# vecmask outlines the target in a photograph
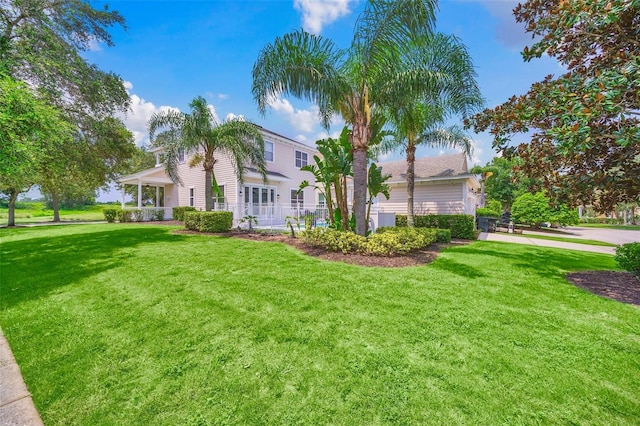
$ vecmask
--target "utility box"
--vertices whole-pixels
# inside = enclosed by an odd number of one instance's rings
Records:
[[[374,232],[379,227],[396,227],[395,220],[395,213],[388,213],[378,212],[376,213],[372,213],[370,218],[372,223],[370,223],[370,229]]]

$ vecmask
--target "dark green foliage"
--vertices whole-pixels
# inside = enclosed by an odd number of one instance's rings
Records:
[[[313,228],[315,229],[305,230],[302,234],[302,239],[304,243],[313,247],[321,247],[327,250],[332,251],[346,253],[362,253],[366,244],[366,238],[358,235],[350,231],[340,231],[330,228]]]
[[[231,229],[233,218],[232,212],[226,211],[214,211],[210,212],[192,211],[187,211],[184,216],[185,226],[186,229],[202,232],[226,232]]]
[[[134,220],[137,222],[142,222],[144,219],[144,214],[142,210],[134,210],[130,213],[132,213],[133,220]]]
[[[640,279],[640,242],[634,242],[621,245],[616,247],[615,260],[621,268],[628,271]]]
[[[185,221],[185,212],[189,212],[196,211],[196,207],[186,206],[183,206],[179,207],[173,207],[172,211],[173,213],[173,220],[180,221]]]
[[[450,243],[451,241],[451,230],[449,229],[436,229],[436,235],[435,235],[437,244],[438,243]]]
[[[110,223],[112,223],[116,221],[114,220],[118,217],[119,209],[111,208],[106,208],[102,210],[106,221]]]
[[[132,211],[130,210],[118,210],[118,218],[119,222],[123,223],[132,221]]]
[[[476,211],[476,217],[486,217],[499,218],[501,215],[499,211],[494,210],[490,208],[477,208]]]
[[[474,217],[470,215],[417,215],[415,218],[415,227],[447,229],[451,230],[451,238],[466,239],[474,239],[476,238],[475,234]],[[406,215],[396,215],[396,226],[401,227],[407,226],[407,219]]]

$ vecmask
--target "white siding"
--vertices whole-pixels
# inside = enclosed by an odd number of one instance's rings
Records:
[[[464,214],[465,212],[463,197],[463,182],[445,181],[443,182],[417,183],[414,189],[414,213],[418,215],[429,214]],[[386,200],[383,196],[379,196],[379,208],[384,212],[393,212],[403,215],[407,213],[407,189],[406,184],[396,184],[391,186],[390,199]]]

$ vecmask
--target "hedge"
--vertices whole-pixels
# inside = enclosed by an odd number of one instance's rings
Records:
[[[172,208],[173,216],[173,220],[180,221],[184,221],[185,219],[185,212],[189,211],[191,212],[196,211],[196,207],[186,206],[182,206],[178,207],[174,207]]]
[[[114,208],[104,208],[103,210],[103,214],[108,223],[112,223],[116,221],[114,220],[118,217],[118,213],[120,209]]]
[[[451,238],[466,239],[476,239],[475,230],[475,220],[474,216],[468,215],[414,215],[414,221],[415,227],[422,228],[430,228],[449,229],[451,232]],[[407,227],[407,219],[406,215],[396,215],[396,227]]]
[[[202,232],[226,232],[231,229],[233,218],[232,212],[226,211],[212,211],[208,212],[194,211],[186,211],[184,216],[185,228],[191,230]]]

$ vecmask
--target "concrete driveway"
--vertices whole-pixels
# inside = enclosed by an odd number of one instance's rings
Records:
[[[601,241],[618,245],[634,242],[640,242],[640,231],[608,229],[604,228],[589,228],[576,226],[574,227],[569,227],[564,230],[568,237]]]

